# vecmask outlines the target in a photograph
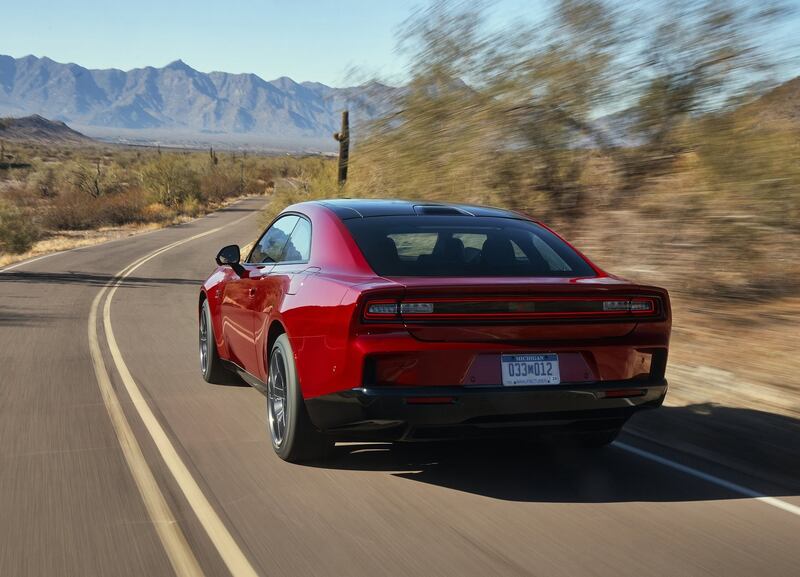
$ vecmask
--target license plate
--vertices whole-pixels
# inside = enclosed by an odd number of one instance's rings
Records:
[[[502,379],[502,384],[510,386],[560,384],[560,376],[558,354],[521,354],[519,355],[501,355]]]

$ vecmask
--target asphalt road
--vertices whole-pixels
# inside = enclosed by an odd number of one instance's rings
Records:
[[[102,245],[67,252],[0,271],[0,575],[130,576],[259,574],[271,576],[494,575],[577,576],[800,575],[800,492],[628,434],[608,449],[592,454],[487,444],[396,447],[384,444],[341,444],[327,462],[315,467],[288,465],[274,456],[266,434],[265,398],[253,388],[209,385],[200,378],[196,347],[196,298],[199,284],[212,268],[215,253],[223,244],[250,242],[258,232],[260,199],[248,199],[198,221]]]

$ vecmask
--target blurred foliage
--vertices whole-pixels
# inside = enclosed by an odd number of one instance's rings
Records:
[[[367,135],[355,135],[357,145],[351,156],[350,180],[339,195],[357,197],[396,197],[495,204],[530,213],[565,230],[608,267],[623,272],[635,261],[644,270],[659,270],[670,287],[724,297],[766,297],[784,293],[800,272],[796,251],[800,204],[800,123],[764,123],[757,96],[769,88],[773,71],[782,56],[767,44],[770,30],[788,10],[782,5],[734,0],[705,2],[681,0],[668,4],[610,2],[602,0],[561,0],[538,25],[516,21],[507,30],[490,26],[490,5],[439,0],[413,14],[401,31],[399,48],[409,55],[411,80],[392,104],[393,113],[375,123]],[[318,174],[304,194],[291,194],[288,200],[335,194],[328,175]]]
[[[712,2],[681,1],[665,5],[608,2],[603,0],[561,0],[541,24],[514,23],[513,28],[497,30],[487,25],[487,7],[473,3],[438,0],[413,15],[404,26],[399,45],[411,57],[411,81],[391,108],[397,112],[377,123],[353,162],[362,157],[369,167],[367,183],[384,178],[393,191],[424,190],[435,196],[467,188],[466,197],[494,197],[498,191],[496,174],[517,175],[547,196],[556,209],[580,211],[585,192],[581,177],[593,149],[613,158],[621,175],[620,194],[642,187],[646,179],[669,170],[677,155],[697,147],[699,131],[685,131],[700,113],[720,112],[749,94],[750,85],[769,77],[770,53],[762,44],[765,30],[785,12],[781,7],[740,1]],[[525,204],[526,189],[512,185],[513,195],[503,199],[507,205]],[[376,175],[371,163],[389,159]]]
[[[762,128],[731,114],[726,117],[711,116],[698,123],[699,143],[697,148],[703,171],[720,204],[739,209],[764,225],[784,228],[800,232],[800,136],[797,132]]]
[[[295,158],[285,157],[283,166],[286,170],[280,171],[284,178],[274,185],[271,195],[271,202],[263,212],[262,223],[266,227],[279,212],[289,205],[305,201],[341,197],[343,190],[338,186],[337,165],[334,159],[316,156],[310,156],[303,158]]]

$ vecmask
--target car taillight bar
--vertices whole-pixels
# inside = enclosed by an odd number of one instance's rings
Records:
[[[365,315],[367,317],[383,318],[386,317],[394,317],[398,315],[399,306],[397,302],[373,302],[368,304]]]
[[[603,310],[606,312],[632,312],[636,313],[649,312],[654,312],[653,302],[652,299],[634,299],[632,300],[619,300],[603,301]]]
[[[449,298],[378,300],[368,301],[364,311],[364,320],[427,320],[456,319],[491,319],[584,318],[643,317],[656,315],[658,311],[657,297],[632,297],[614,298],[592,297],[477,297],[475,298]]]
[[[401,315],[430,314],[434,313],[435,306],[434,303],[428,302],[402,302],[400,305],[400,309]]]

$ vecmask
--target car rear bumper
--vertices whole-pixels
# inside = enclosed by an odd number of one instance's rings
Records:
[[[624,381],[574,385],[531,386],[505,387],[500,386],[474,387],[457,386],[435,387],[363,387],[307,399],[306,404],[310,418],[317,428],[340,438],[388,438],[417,439],[491,435],[530,431],[534,429],[554,429],[558,430],[604,428],[620,425],[638,410],[660,407],[668,390],[666,379],[656,381]]]

